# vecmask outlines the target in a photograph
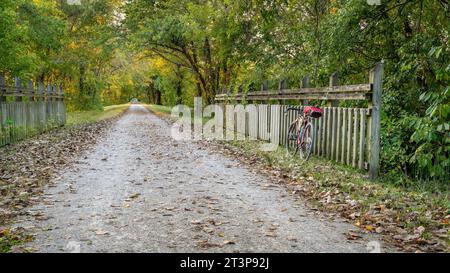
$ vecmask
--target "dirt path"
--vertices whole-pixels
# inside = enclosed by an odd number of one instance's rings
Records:
[[[368,239],[357,241],[348,241],[345,234],[353,227],[341,221],[333,221],[321,219],[293,198],[284,187],[272,183],[265,177],[197,143],[175,142],[170,136],[170,124],[151,114],[142,106],[133,106],[113,127],[103,141],[96,145],[91,153],[79,159],[73,167],[63,173],[46,189],[43,202],[29,210],[32,215],[18,223],[35,233],[35,240],[28,246],[38,252],[253,252],[259,251],[280,252],[365,252]]]

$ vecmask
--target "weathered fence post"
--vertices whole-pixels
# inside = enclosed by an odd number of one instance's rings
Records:
[[[5,102],[6,100],[5,94],[6,92],[6,87],[5,78],[2,76],[0,76],[0,102]]]
[[[339,84],[339,80],[338,73],[336,70],[330,77],[329,82],[329,86],[331,87],[340,85]],[[328,107],[337,107],[339,105],[339,101],[337,100],[330,100],[332,101],[328,101],[327,104]]]
[[[35,91],[34,90],[34,84],[32,80],[29,80],[27,86],[27,92],[28,92],[30,96],[30,100],[33,101],[34,99],[34,95]]]
[[[279,82],[279,89],[278,87],[280,94],[282,94],[284,89],[287,89],[287,80],[285,79],[281,80]]]
[[[53,101],[58,101],[57,97],[58,95],[57,89],[58,90],[56,83],[55,85],[54,83],[53,87],[53,91],[52,93],[53,97]]]
[[[300,87],[301,89],[304,88],[309,88],[310,80],[309,76],[304,76],[301,81],[300,83]],[[304,105],[308,105],[309,103],[309,101],[307,100],[303,100],[302,103]]]
[[[63,89],[62,84],[60,84],[59,89],[59,91],[58,96],[60,101],[63,101]]]
[[[266,80],[264,80],[261,86],[261,91],[265,91],[268,90],[268,81]]]
[[[382,91],[383,71],[383,67],[384,61],[380,61],[370,72],[370,82],[372,86],[372,99],[369,103],[369,107],[371,108],[371,117],[370,142],[369,175],[370,179],[373,180],[377,179],[379,171],[380,145],[381,109],[381,97]]]
[[[47,101],[51,101],[51,93],[52,89],[51,91],[52,88],[50,84],[48,84],[47,87],[46,91],[45,96],[47,99]]]
[[[40,101],[44,100],[43,98],[45,90],[45,86],[44,86],[43,82],[38,82],[38,88],[37,86],[38,90],[37,91],[38,95],[37,100]]]
[[[269,88],[269,84],[268,80],[264,80],[261,85],[261,91],[267,91]],[[255,103],[255,101],[251,101],[254,103]]]
[[[238,94],[242,94],[243,92],[243,85],[245,84],[242,84],[238,86]]]
[[[20,102],[22,99],[20,95],[21,89],[20,91],[21,87],[21,82],[19,77],[14,77],[14,92],[16,96],[15,101]]]

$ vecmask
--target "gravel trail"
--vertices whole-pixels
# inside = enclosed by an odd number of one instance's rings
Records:
[[[33,251],[40,252],[366,252],[367,238],[355,241],[348,241],[345,234],[354,227],[344,221],[322,219],[289,194],[285,187],[273,183],[266,177],[232,159],[224,157],[202,144],[193,142],[177,142],[170,137],[170,124],[150,113],[143,106],[133,105],[124,116],[120,118],[104,138],[89,153],[82,157],[70,168],[59,174],[46,189],[43,200],[40,204],[30,208],[31,215],[21,220],[20,224],[35,234],[35,240],[28,245]]]

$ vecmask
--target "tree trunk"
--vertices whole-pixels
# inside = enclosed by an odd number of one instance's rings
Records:
[[[183,77],[183,73],[180,65],[177,65],[175,72],[176,76],[177,76],[176,91],[176,104],[181,104],[182,102],[182,89]]]
[[[155,104],[157,105],[161,105],[161,91],[157,89],[155,89]]]

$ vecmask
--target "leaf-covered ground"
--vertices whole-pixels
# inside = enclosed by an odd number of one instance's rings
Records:
[[[125,115],[119,119],[102,139],[89,152],[82,155],[71,167],[59,172],[45,192],[40,203],[29,208],[30,214],[20,218],[15,222],[34,235],[34,241],[24,245],[29,251],[46,253],[61,252],[139,252],[252,252],[365,252],[373,250],[367,247],[378,242],[380,251],[397,251],[387,246],[379,244],[379,235],[371,234],[355,241],[348,241],[346,234],[357,228],[348,223],[343,223],[341,218],[333,220],[322,217],[318,211],[305,207],[302,198],[291,193],[277,180],[233,158],[227,158],[206,143],[188,142],[179,142],[171,137],[172,125],[149,113],[141,106],[133,105]]]
[[[48,183],[55,171],[63,168],[69,165],[75,158],[94,144],[110,126],[113,120],[112,118],[95,123],[83,124],[57,129],[42,135],[26,140],[15,145],[0,148],[0,252],[10,251],[14,244],[29,240],[28,236],[24,234],[18,229],[11,229],[9,225],[12,219],[17,215],[26,213],[25,208],[38,202],[44,186]]]
[[[321,159],[313,158],[306,162],[288,156],[281,147],[277,152],[263,152],[259,150],[259,142],[250,141],[225,142],[217,147],[224,153],[233,156],[259,169],[263,172],[276,177],[285,181],[292,191],[301,195],[313,205],[332,217],[337,216],[344,217],[358,227],[362,233],[378,233],[388,242],[406,251],[417,252],[449,252],[449,240],[450,202],[448,198],[448,193],[434,194],[409,190],[388,185],[380,182],[376,183],[368,181],[363,174],[352,169],[331,163]],[[361,235],[356,233],[348,233],[348,240],[356,239]]]

